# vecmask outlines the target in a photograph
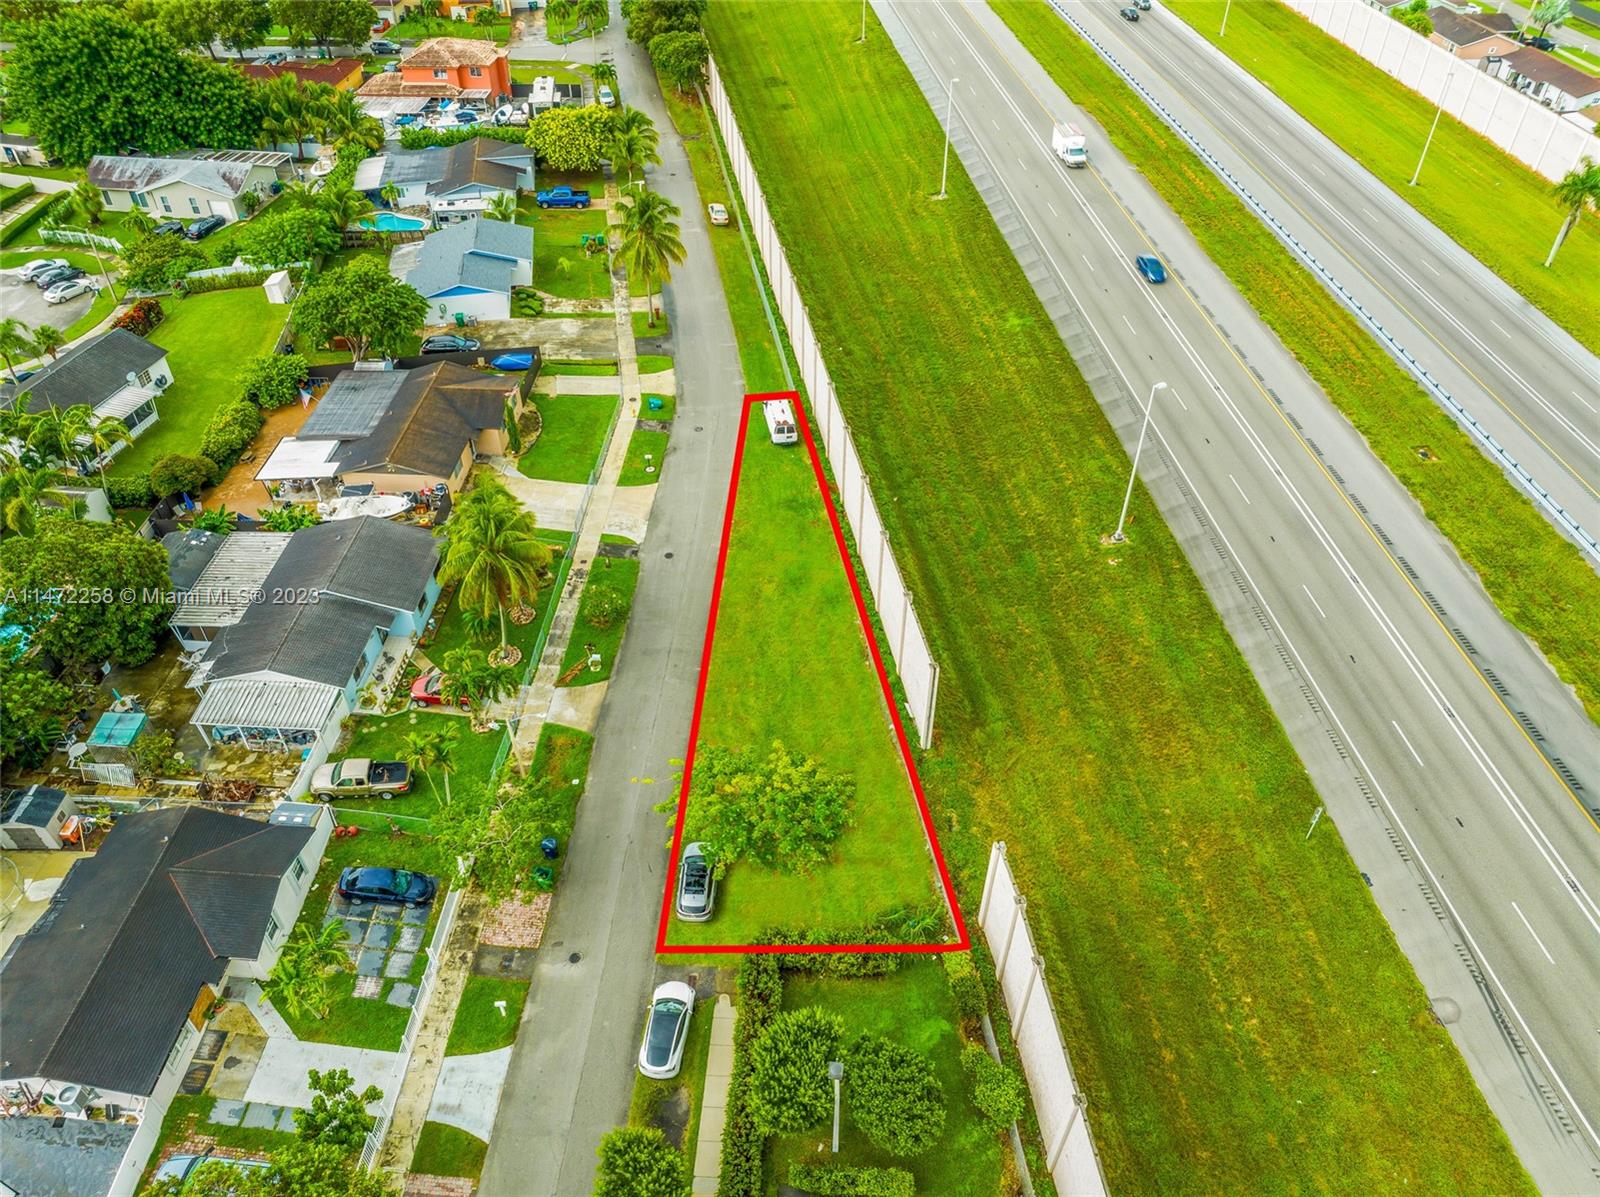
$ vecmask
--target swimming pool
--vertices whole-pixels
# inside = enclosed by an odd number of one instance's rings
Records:
[[[388,232],[422,230],[429,228],[429,222],[423,218],[405,215],[388,211],[381,211],[359,221],[357,227],[362,229]]]

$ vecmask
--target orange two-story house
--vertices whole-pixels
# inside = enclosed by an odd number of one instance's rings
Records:
[[[445,98],[494,104],[511,97],[511,85],[507,50],[490,41],[460,38],[435,38],[423,42],[401,60],[397,70],[375,75],[358,92],[363,97]]]

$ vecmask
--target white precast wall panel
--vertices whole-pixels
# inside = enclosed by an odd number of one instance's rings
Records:
[[[1557,181],[1587,156],[1600,161],[1600,139],[1577,120],[1566,118],[1518,91],[1468,60],[1461,59],[1359,0],[1282,0],[1286,5],[1432,103],[1443,104],[1444,110],[1546,178]]]
[[[838,486],[844,518],[848,523],[906,696],[908,710],[923,747],[930,746],[939,674],[900,572],[847,425],[795,277],[782,246],[714,60],[709,65],[709,95],[744,202],[746,213],[815,415],[817,438],[821,441]]]
[[[1095,1151],[1087,1117],[1043,977],[1043,961],[1039,957],[1025,916],[1026,902],[1014,884],[1003,842],[993,846],[979,911],[979,925],[991,954],[1038,1119],[1049,1169],[1060,1193],[1067,1197],[1104,1197],[1109,1192]]]

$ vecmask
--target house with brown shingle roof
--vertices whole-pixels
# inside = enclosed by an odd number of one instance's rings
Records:
[[[365,98],[447,98],[490,103],[512,95],[508,51],[490,41],[462,38],[434,38],[423,42],[401,60],[396,70],[375,75],[362,86],[358,94]]]
[[[263,63],[236,63],[237,69],[243,74],[264,83],[282,75],[293,75],[303,84],[325,84],[343,91],[355,91],[362,85],[363,65],[361,60],[353,58],[338,58],[326,60],[294,60],[271,64]]]
[[[1559,113],[1578,111],[1600,103],[1600,78],[1581,71],[1540,50],[1528,47],[1506,55],[1500,61],[1499,76],[1525,94]]]
[[[1428,40],[1450,51],[1458,58],[1475,62],[1488,58],[1500,58],[1520,48],[1513,34],[1488,28],[1478,16],[1461,14],[1447,7],[1439,6],[1428,9],[1428,14],[1434,29]]]

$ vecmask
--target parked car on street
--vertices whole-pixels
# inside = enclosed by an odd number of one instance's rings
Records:
[[[639,1055],[639,1070],[645,1076],[656,1079],[669,1079],[675,1077],[681,1068],[683,1052],[695,1000],[694,990],[684,982],[672,981],[658,986],[653,993]]]
[[[403,54],[402,48],[395,42],[385,39],[375,39],[369,43],[370,52],[376,56],[393,56]]]
[[[44,294],[45,303],[53,305],[61,303],[87,293],[98,293],[99,285],[84,277],[59,282],[51,286]]]
[[[444,675],[440,669],[433,669],[414,678],[410,691],[411,702],[417,706],[436,705],[445,705],[443,690]],[[457,704],[466,710],[471,704],[463,697]]]
[[[1130,6],[1119,9],[1119,14],[1123,19],[1132,22],[1137,22],[1139,19],[1139,10],[1134,7]]]
[[[423,340],[420,349],[421,354],[452,352],[468,352],[478,350],[481,344],[478,340],[454,334],[436,334]]]
[[[708,205],[709,220],[713,226],[727,226],[730,222],[729,212],[724,204],[714,202]]]
[[[171,234],[182,235],[184,227],[181,221],[175,220],[167,220],[156,225],[151,231],[151,235],[155,236]]]
[[[536,191],[536,203],[541,209],[552,208],[588,208],[590,204],[590,193],[586,190],[575,190],[569,186],[559,186],[552,189]]]
[[[1136,268],[1141,276],[1148,282],[1152,284],[1160,284],[1166,281],[1167,275],[1164,267],[1159,258],[1154,255],[1146,254],[1136,256],[1135,262]]]
[[[353,902],[371,901],[385,903],[396,903],[409,906],[422,906],[431,903],[437,894],[438,882],[430,876],[402,869],[351,866],[342,870],[337,883],[337,891],[340,897]]]
[[[597,90],[597,97],[600,104],[606,107],[616,107],[616,101],[615,95],[609,85],[603,83],[598,85]]]
[[[86,272],[81,269],[68,265],[62,265],[35,275],[32,281],[41,291],[47,291],[52,287],[60,283],[84,277]]]
[[[224,227],[226,223],[224,216],[212,215],[196,221],[189,225],[184,234],[185,238],[193,243],[199,241]]]
[[[411,785],[410,769],[405,763],[397,761],[379,761],[366,758],[349,758],[323,765],[314,771],[310,789],[318,798],[379,796],[385,798],[408,792]]]
[[[684,847],[679,865],[676,885],[675,906],[678,919],[688,922],[704,922],[710,919],[714,911],[716,881],[702,843],[696,842]]]
[[[240,1171],[265,1171],[270,1165],[269,1160],[258,1158],[235,1158],[203,1154],[177,1154],[171,1156],[158,1167],[152,1179],[156,1182],[171,1180],[186,1182],[205,1164],[216,1164]]]
[[[21,280],[30,282],[34,281],[41,275],[49,271],[68,267],[69,263],[64,258],[33,259],[18,269],[18,276]]]

